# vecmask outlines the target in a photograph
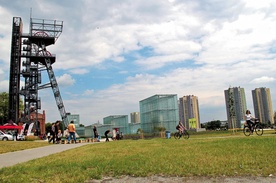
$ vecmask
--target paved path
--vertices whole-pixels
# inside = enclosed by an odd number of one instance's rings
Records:
[[[52,154],[64,151],[75,148],[85,145],[92,144],[90,143],[78,143],[76,144],[58,144],[41,147],[30,149],[23,150],[19,151],[0,154],[0,169],[4,167],[12,166],[17,164],[20,163],[26,162],[34,159],[43,157]]]

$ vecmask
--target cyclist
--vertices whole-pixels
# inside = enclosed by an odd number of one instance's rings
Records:
[[[181,121],[179,121],[179,123],[176,127],[176,128],[179,132],[179,134],[182,134],[185,128]]]
[[[251,114],[250,110],[246,110],[245,118],[246,122],[245,124],[247,124],[249,128],[251,133],[253,133],[252,127],[253,125],[252,119],[253,121],[255,119]]]

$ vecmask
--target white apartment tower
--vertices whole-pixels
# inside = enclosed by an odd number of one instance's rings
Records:
[[[254,109],[255,117],[260,119],[260,122],[268,124],[274,124],[273,113],[272,102],[269,88],[261,87],[262,88],[257,88],[254,90],[252,90],[252,94]]]
[[[241,124],[244,119],[244,116],[247,109],[246,100],[244,89],[245,88],[236,87],[232,87],[234,88],[229,88],[228,90],[224,90],[225,98],[226,108],[228,123],[228,127],[231,128],[241,128]]]
[[[199,112],[198,97],[193,95],[189,95],[179,98],[179,118],[180,120],[184,125],[187,129],[196,129],[200,128],[200,119]]]
[[[140,123],[140,113],[138,112],[132,112],[131,114],[130,112],[131,123]]]

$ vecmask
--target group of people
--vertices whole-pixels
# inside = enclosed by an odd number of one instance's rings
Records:
[[[51,130],[52,131],[48,132],[48,141],[49,143],[53,142],[53,144],[57,144],[61,143],[62,133],[60,129],[60,121],[56,121],[58,122],[52,123]],[[76,142],[77,144],[76,139],[76,129],[74,123],[74,121],[71,121],[69,125],[67,127],[64,132],[64,135],[68,142],[69,145],[71,141],[72,138],[75,144]],[[96,140],[99,141],[99,135],[96,126],[94,126],[93,129],[94,135],[94,139],[98,139]],[[106,130],[104,134],[106,138],[106,141],[110,141],[109,140],[108,134],[110,133],[110,130]]]
[[[119,140],[123,138],[123,136],[122,131],[120,134],[119,131],[117,131],[115,137],[111,138],[114,140]],[[94,139],[98,139],[99,142],[99,134],[98,134],[96,126],[94,126],[93,129],[94,135]],[[112,132],[109,130],[110,129],[106,130],[104,134],[106,139],[106,140],[104,141],[109,142],[109,134]]]
[[[47,135],[48,141],[49,143],[53,142],[53,144],[57,143],[56,144],[60,143],[62,135],[60,128],[60,121],[56,121],[58,122],[52,123],[51,129],[50,133],[49,131]]]
[[[48,137],[48,141],[49,143],[53,142],[53,144],[57,144],[61,143],[61,139],[63,135],[62,134],[60,127],[60,121],[56,121],[58,122],[52,123],[51,130],[47,135]],[[76,140],[76,129],[74,123],[74,121],[71,121],[69,125],[67,127],[64,132],[64,135],[68,142],[69,145],[71,141],[72,138],[74,142],[77,143]]]
[[[54,145],[56,143],[58,144],[60,143],[62,135],[60,128],[60,121],[55,122],[57,123],[52,123],[51,130],[52,131],[48,133],[48,141],[50,144],[52,140]],[[71,121],[64,133],[64,134],[68,141],[68,144],[70,144],[72,138],[75,143],[77,143],[76,140],[76,129],[74,123],[74,121]],[[251,121],[255,119],[251,114],[250,110],[246,110],[246,113],[244,118],[245,120],[245,125],[247,124],[252,134],[252,128],[253,122]],[[176,127],[176,129],[180,132],[178,133],[182,133],[185,128],[181,121],[179,121],[179,123]],[[96,139],[98,139],[99,135],[97,131],[97,130],[96,126],[93,127],[94,137]],[[110,141],[109,140],[108,134],[110,133],[110,130],[106,130],[104,134],[106,139],[106,142]]]

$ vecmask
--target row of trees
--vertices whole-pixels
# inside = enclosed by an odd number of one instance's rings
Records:
[[[228,124],[226,122],[225,126],[222,125],[220,120],[214,120],[216,121],[211,121],[201,125],[201,127],[206,129],[207,130],[214,130],[221,129],[226,130],[228,128]],[[269,128],[273,126],[271,122],[267,122],[269,123],[262,123],[262,126],[265,128]],[[276,110],[274,113],[274,127],[276,124]]]
[[[224,129],[224,130],[228,128],[228,126],[227,122],[225,126],[223,126],[221,125],[221,121],[219,120],[214,120],[216,121],[212,121],[202,124],[202,125],[201,127],[206,129],[207,130],[211,130]]]
[[[3,92],[1,93],[0,94],[0,123],[1,125],[5,124],[8,120],[9,114],[8,115],[9,111],[9,94],[7,92]],[[20,109],[18,110],[22,111],[24,110],[23,101],[24,100],[20,99]]]
[[[3,93],[0,93],[0,123],[3,124],[7,122],[8,118],[9,102],[9,94],[5,92],[1,92]]]

